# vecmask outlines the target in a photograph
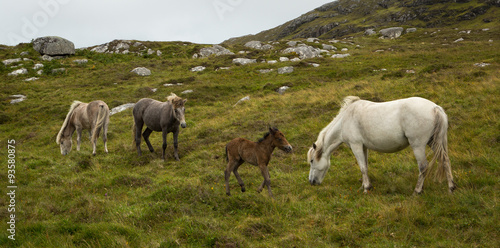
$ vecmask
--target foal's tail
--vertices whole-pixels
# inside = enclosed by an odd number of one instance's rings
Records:
[[[448,152],[447,139],[448,119],[446,114],[440,106],[436,106],[434,109],[435,123],[434,127],[433,134],[429,142],[430,146],[434,152],[434,155],[428,166],[428,169],[431,169],[435,162],[439,160],[439,166],[436,172],[436,178],[441,182],[446,175],[451,177],[451,167]],[[450,175],[447,175],[448,172]]]
[[[97,116],[96,124],[92,133],[92,139],[90,139],[94,142],[96,142],[99,135],[100,129],[105,125],[106,125],[109,118],[109,108],[104,108],[107,107],[103,104],[102,104],[98,106],[100,107],[99,108]]]

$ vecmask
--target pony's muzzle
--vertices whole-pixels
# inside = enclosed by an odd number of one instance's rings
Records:
[[[184,122],[182,122],[181,125],[182,128],[186,128],[187,126],[188,125]]]
[[[289,146],[284,146],[283,149],[285,152],[290,153],[294,150],[293,149],[291,145],[287,145]]]
[[[309,181],[312,186],[320,185],[321,184],[314,179],[310,180]]]

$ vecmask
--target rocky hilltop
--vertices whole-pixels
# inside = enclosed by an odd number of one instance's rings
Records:
[[[392,26],[409,26],[419,28],[428,28],[452,26],[464,21],[491,22],[499,22],[500,0],[407,0],[403,1],[389,0],[338,0],[319,7],[297,18],[275,28],[261,32],[255,35],[249,35],[230,39],[222,43],[229,44],[241,44],[252,40],[273,41],[284,39],[306,38],[313,37],[325,39],[330,39],[364,32],[369,29],[374,29]]]

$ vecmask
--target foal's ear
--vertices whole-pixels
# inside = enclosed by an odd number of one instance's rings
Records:
[[[187,99],[184,99],[183,102],[184,105],[187,101]]]
[[[316,149],[317,147],[315,143],[313,143],[313,149],[317,150]]]

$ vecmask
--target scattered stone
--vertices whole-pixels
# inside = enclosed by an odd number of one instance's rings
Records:
[[[107,44],[103,44],[103,45],[95,47],[92,49],[90,50],[93,52],[101,53],[105,53],[108,49],[108,45]]]
[[[151,75],[151,71],[148,69],[144,67],[138,67],[134,69],[130,72],[132,72],[140,76],[147,76]]]
[[[293,58],[289,61],[294,62],[298,62],[302,60],[299,58]]]
[[[347,54],[336,54],[332,55],[332,58],[345,58],[351,56],[348,52]]]
[[[273,69],[262,69],[258,71],[262,74],[264,74],[269,73],[275,70]]]
[[[21,58],[17,58],[15,59],[8,59],[3,61],[3,62],[5,66],[15,63],[21,62],[22,60]]]
[[[237,58],[233,59],[232,63],[235,64],[245,65],[255,63],[257,63],[257,60],[255,59],[240,58]]]
[[[486,63],[483,62],[479,63],[475,63],[474,66],[479,67],[485,67],[491,65],[490,63]]]
[[[52,69],[51,73],[53,74],[62,73],[63,73],[67,70],[64,68],[59,68],[55,69]]]
[[[23,68],[16,70],[10,73],[8,73],[8,76],[14,76],[26,74],[28,73],[28,70],[24,68]]]
[[[342,48],[341,51],[344,52],[348,51],[348,48]]]
[[[326,44],[323,44],[322,46],[324,50],[330,51],[333,50],[337,50],[337,48],[335,46]]]
[[[294,69],[292,66],[286,66],[288,67],[283,67],[278,69],[278,74],[284,74],[291,73],[295,70]]]
[[[149,49],[148,48],[147,54],[150,55],[154,54],[155,52],[155,50]]]
[[[275,60],[271,60],[266,62],[269,64],[275,64],[279,61]]]
[[[291,60],[287,57],[281,57],[279,58],[280,62],[287,62]]]
[[[216,69],[216,71],[223,70],[228,70],[231,68],[229,67],[220,67]]]
[[[290,88],[289,86],[283,86],[281,87],[277,90],[278,93],[282,95],[282,94],[286,93],[284,92]]]
[[[454,41],[454,43],[456,43],[464,41],[464,39],[462,38],[460,38]]]
[[[301,45],[301,46],[284,49],[282,53],[287,54],[294,53],[298,54],[300,59],[306,59],[318,57],[320,56],[320,49],[305,45]]]
[[[54,58],[48,55],[43,55],[42,58],[42,60],[47,61],[52,61]]]
[[[314,63],[310,63],[308,64],[316,68],[320,66],[320,64]]]
[[[180,83],[174,84],[166,83],[168,84],[163,84],[163,86],[168,87],[178,86],[182,86],[184,84]]]
[[[129,103],[125,104],[112,108],[110,112],[110,116],[118,113],[130,108],[133,108],[135,105],[135,103]]]
[[[33,48],[42,55],[58,56],[73,55],[75,54],[75,47],[73,42],[63,38],[55,36],[47,36],[38,38],[33,41]]]
[[[416,73],[415,70],[409,69],[411,70],[406,70],[406,73],[409,74],[415,74]]]
[[[417,31],[417,28],[407,28],[406,31],[406,33],[412,33]]]
[[[25,51],[23,52],[22,53],[21,51],[20,56],[28,56],[29,54],[29,52]]]
[[[163,53],[159,50],[158,49],[156,53],[158,55],[156,56],[161,56],[162,54]]]
[[[239,104],[243,102],[248,101],[250,100],[250,96],[247,96],[241,99],[234,105],[232,106],[234,107]]]
[[[26,82],[38,80],[39,78],[36,77],[33,77],[23,80],[26,81]]]
[[[191,69],[192,72],[201,72],[205,70],[207,68],[203,66],[198,66]]]
[[[290,41],[286,43],[289,47],[295,47],[296,46],[298,42],[296,41]]]
[[[364,35],[369,36],[376,35],[377,33],[377,32],[373,30],[375,29],[367,29],[366,31],[365,29]]]
[[[78,64],[82,65],[80,64],[84,64],[88,63],[88,60],[87,59],[76,59],[78,60],[73,60],[74,63]]]
[[[308,38],[306,41],[310,43],[314,43],[315,42],[320,40],[317,38]]]
[[[27,97],[23,95],[12,95],[9,97],[14,99],[10,101],[10,104],[14,104],[24,101],[26,98],[27,100]]]
[[[234,53],[227,49],[219,45],[213,45],[213,47],[208,47],[200,49],[199,55],[202,57],[208,57],[214,55],[214,56],[229,55],[234,55]]]
[[[182,92],[180,93],[182,94],[189,94],[195,92],[192,90],[186,90]]]
[[[249,48],[261,50],[270,50],[274,48],[272,45],[267,44],[263,45],[262,42],[258,41],[250,41],[246,43],[245,44],[244,46]]]

